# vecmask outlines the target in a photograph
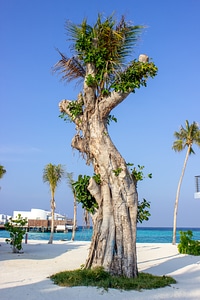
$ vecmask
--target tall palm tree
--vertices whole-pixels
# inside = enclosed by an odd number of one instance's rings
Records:
[[[195,122],[194,122],[190,125],[188,121],[187,119],[185,122],[185,129],[182,125],[179,132],[175,132],[174,135],[177,140],[173,143],[172,149],[173,149],[178,152],[180,152],[186,148],[187,148],[187,150],[182,170],[180,178],[178,184],[176,195],[174,210],[173,231],[173,237],[172,244],[175,245],[176,243],[176,230],[177,218],[178,204],[180,192],[180,190],[188,159],[190,154],[195,154],[195,153],[192,147],[194,143],[195,144],[200,147],[200,130],[199,125]]]
[[[56,208],[55,201],[55,197],[54,199],[56,189],[58,184],[65,175],[65,171],[63,166],[61,164],[55,165],[54,165],[50,163],[46,165],[43,171],[43,182],[45,182],[49,184],[51,193],[51,216],[52,214],[51,221],[51,232],[49,240],[49,242],[47,243],[52,244],[53,242],[54,224],[55,206]]]
[[[0,178],[1,180],[6,172],[6,169],[5,171],[4,166],[0,165]],[[1,186],[0,188],[1,190]]]

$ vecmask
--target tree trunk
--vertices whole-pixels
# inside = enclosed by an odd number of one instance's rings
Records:
[[[95,198],[99,207],[96,213],[90,250],[85,266],[87,268],[98,266],[103,266],[105,270],[112,274],[123,275],[129,277],[136,277],[138,272],[137,269],[136,244],[137,209],[138,200],[137,189],[129,172],[126,163],[112,142],[107,130],[107,119],[111,110],[125,99],[129,93],[112,92],[109,96],[97,98],[95,87],[89,87],[84,81],[84,95],[80,94],[76,103],[83,103],[83,110],[82,114],[74,118],[69,108],[70,100],[62,100],[59,105],[61,112],[64,112],[70,116],[76,125],[77,132],[72,141],[72,147],[80,151],[85,157],[88,164],[92,163],[96,174],[100,174],[101,182],[99,186],[92,178],[88,188],[90,192]],[[95,72],[94,68],[91,64],[87,64],[86,79],[89,74],[93,76]]]
[[[72,235],[71,239],[73,242],[75,238],[75,234],[77,225],[77,204],[75,195],[73,195],[74,197],[74,213],[73,222]]]
[[[177,221],[178,204],[179,201],[180,191],[181,186],[185,171],[189,155],[191,147],[191,145],[189,145],[187,150],[182,171],[179,181],[177,189],[176,197],[175,202],[174,211],[173,228],[173,235],[172,244],[175,245],[176,245],[176,237]]]
[[[51,229],[50,236],[48,244],[52,244],[53,243],[54,227],[55,211],[55,203],[54,196],[51,201]]]
[[[105,125],[101,122],[99,122],[98,118],[95,114],[90,117],[90,129],[89,127],[90,136],[88,136],[85,145],[81,137],[76,136],[72,142],[72,146],[81,150],[82,147],[88,147],[89,159],[93,158],[92,160],[95,173],[101,175],[101,183],[99,186],[92,178],[88,188],[90,192],[95,198],[99,205],[93,230],[93,235],[89,255],[85,267],[88,268],[98,266],[103,266],[105,270],[113,274],[122,275],[129,277],[133,277],[137,276],[136,241],[136,231],[137,209],[138,198],[136,188],[128,170],[125,162],[113,144],[110,138]]]

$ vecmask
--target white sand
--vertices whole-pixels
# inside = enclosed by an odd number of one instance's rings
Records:
[[[170,244],[137,244],[138,260],[138,265],[139,271],[143,271],[157,275],[169,275],[176,279],[178,283],[168,287],[153,290],[135,291],[122,291],[111,289],[107,292],[101,289],[89,287],[77,287],[69,288],[56,286],[48,277],[57,272],[66,270],[79,268],[85,262],[90,244],[89,242],[77,242],[63,241],[55,242],[51,245],[47,244],[47,241],[28,241],[28,244],[23,245],[24,254],[13,254],[9,245],[5,244],[4,239],[0,239],[0,299],[5,300],[17,300],[22,299],[35,300],[46,299],[51,300],[55,299],[84,300],[97,300],[99,299],[106,300],[110,299],[119,300],[147,299],[145,300],[164,299],[189,300],[196,300],[200,299],[200,256],[179,255],[177,247]]]

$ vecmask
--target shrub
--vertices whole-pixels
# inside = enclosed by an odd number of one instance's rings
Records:
[[[10,218],[8,222],[5,225],[5,229],[10,232],[10,239],[6,239],[6,242],[11,244],[12,249],[13,253],[19,253],[19,252],[22,248],[22,240],[24,235],[26,231],[24,228],[27,222],[27,219],[23,219],[20,214],[18,214],[17,219],[14,219]]]
[[[200,255],[200,241],[194,240],[192,239],[193,235],[192,231],[191,230],[185,231],[187,232],[180,231],[180,244],[179,242],[178,247],[179,253],[183,254],[196,255]]]

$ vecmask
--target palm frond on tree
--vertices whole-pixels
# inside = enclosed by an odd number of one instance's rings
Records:
[[[55,65],[53,69],[54,72],[60,71],[59,72],[62,76],[61,75],[61,79],[67,82],[71,82],[70,81],[82,78],[83,79],[84,78],[86,73],[85,69],[83,65],[79,60],[78,58],[73,56],[74,57],[69,58],[62,53],[58,50],[57,50],[61,56],[61,58]]]
[[[68,35],[73,42],[73,46],[74,56],[71,58],[67,58],[60,51],[61,59],[55,66],[55,70],[61,70],[62,78],[64,80],[69,81],[85,76],[85,66],[89,63],[95,65],[95,79],[97,83],[101,88],[101,90],[105,89],[109,90],[114,82],[115,78],[119,78],[124,69],[123,65],[126,61],[127,57],[131,54],[133,49],[144,26],[134,26],[126,22],[123,15],[119,23],[111,16],[104,19],[100,14],[93,28],[87,24],[87,20],[85,18],[82,23],[78,25],[76,25],[69,21],[66,22],[65,27]],[[98,94],[102,92],[98,90]]]

